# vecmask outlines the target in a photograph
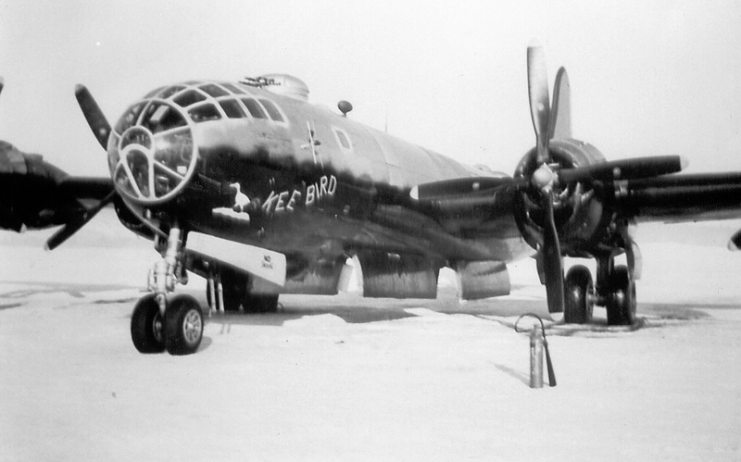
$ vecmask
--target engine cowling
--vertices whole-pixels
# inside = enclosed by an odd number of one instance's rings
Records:
[[[613,238],[610,225],[612,214],[604,200],[604,185],[598,181],[583,181],[566,184],[560,184],[557,179],[553,187],[554,207],[554,217],[561,243],[561,250],[564,255],[577,257],[594,255],[601,243],[606,243]],[[515,218],[522,234],[527,243],[535,249],[542,247],[544,240],[543,236],[545,213],[537,188],[523,188],[515,202]],[[598,149],[588,143],[572,139],[552,139],[550,143],[551,167],[556,172],[579,167],[583,167],[606,162],[605,158]],[[520,161],[514,174],[514,178],[532,178],[534,173],[538,168],[537,151],[534,147]]]
[[[24,153],[9,143],[0,140],[0,228],[21,232],[26,229],[41,229],[66,223],[76,216],[85,211],[84,206],[61,184],[70,177],[57,167],[44,161],[40,155]]]

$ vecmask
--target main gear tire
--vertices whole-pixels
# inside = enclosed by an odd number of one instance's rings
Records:
[[[163,326],[163,322],[160,312],[159,304],[156,301],[152,293],[140,299],[135,306],[131,320],[131,335],[134,346],[141,353],[148,354],[164,352],[165,348]]]
[[[587,324],[591,322],[593,314],[594,300],[594,286],[592,277],[589,269],[582,265],[575,265],[568,272],[564,282],[564,291],[565,305],[564,322],[568,324]]]
[[[608,324],[615,326],[628,326],[634,324],[636,317],[636,291],[635,284],[626,265],[616,267],[610,279],[611,283],[611,293],[606,304]]]
[[[168,352],[173,355],[184,355],[191,354],[197,351],[202,339],[204,324],[203,312],[199,303],[194,297],[187,295],[178,295],[170,301],[166,311],[164,327],[165,346]]]

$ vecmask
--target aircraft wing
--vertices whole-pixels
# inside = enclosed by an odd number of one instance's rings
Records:
[[[741,218],[741,172],[724,172],[720,173],[685,174],[672,174],[625,180],[612,180],[604,178],[598,180],[580,181],[590,193],[588,200],[595,198],[610,212],[609,221],[602,221],[604,225],[625,221],[677,223]],[[412,190],[411,196],[420,210],[435,218],[449,229],[481,226],[495,217],[511,213],[517,216],[517,208],[527,201],[525,192],[530,187],[524,178],[462,178],[433,183],[422,184]],[[569,170],[564,170],[561,175],[568,180]]]

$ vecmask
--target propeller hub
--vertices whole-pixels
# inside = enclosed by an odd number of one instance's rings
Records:
[[[556,178],[554,171],[545,163],[540,165],[540,167],[533,172],[531,179],[532,184],[537,188],[542,191],[546,192],[552,190],[554,186],[555,176]]]

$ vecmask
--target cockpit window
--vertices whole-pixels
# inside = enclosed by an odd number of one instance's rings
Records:
[[[237,118],[243,118],[247,116],[244,111],[236,100],[220,100],[219,104],[226,114],[228,118],[236,119]]]
[[[202,122],[213,120],[217,120],[221,118],[221,116],[217,108],[213,104],[207,103],[209,104],[203,104],[189,110],[188,112],[192,120],[197,123]]]
[[[206,96],[199,92],[195,90],[190,90],[178,96],[173,100],[182,107],[186,107],[198,102],[200,102],[206,99]]]
[[[172,131],[166,134],[155,136],[155,153],[154,157],[156,169],[171,175],[171,171],[184,176],[192,159],[192,140],[190,131],[186,129],[178,131]],[[170,171],[165,170],[159,167],[166,166]]]
[[[122,116],[118,122],[115,127],[115,131],[120,134],[121,134],[126,130],[137,122],[139,115],[144,107],[146,103],[142,102],[134,105]]]
[[[351,148],[350,144],[346,136],[342,131],[336,130],[335,132],[340,143],[341,147],[347,150],[350,150]]]
[[[178,111],[166,104],[158,103],[152,103],[147,107],[141,124],[154,134],[177,127],[185,126],[186,122]]]
[[[334,134],[339,145],[342,150],[348,153],[353,153],[353,146],[352,141],[350,137],[346,131],[342,129],[337,127],[333,127]]]
[[[122,138],[121,141],[122,146],[127,146],[132,144],[141,146],[147,149],[152,148],[152,138],[150,134],[140,128],[136,128],[128,131]]]
[[[224,83],[223,86],[231,91],[235,94],[244,94],[244,91],[237,87],[229,83]]]
[[[178,85],[174,86],[172,86],[165,89],[162,93],[157,96],[162,99],[166,99],[178,92],[182,90],[185,87]]]
[[[222,96],[228,96],[229,93],[215,84],[206,84],[199,87],[202,90],[214,98]]]
[[[260,105],[255,99],[251,98],[242,98],[241,100],[245,105],[252,116],[256,118],[261,118],[263,119],[267,117],[264,111]]]
[[[144,99],[147,99],[153,97],[161,91],[165,87],[160,87],[156,89],[151,91],[145,95]]]
[[[265,99],[260,99],[260,101],[267,111],[271,119],[277,122],[284,122],[283,117],[280,112],[276,106],[272,101]]]

